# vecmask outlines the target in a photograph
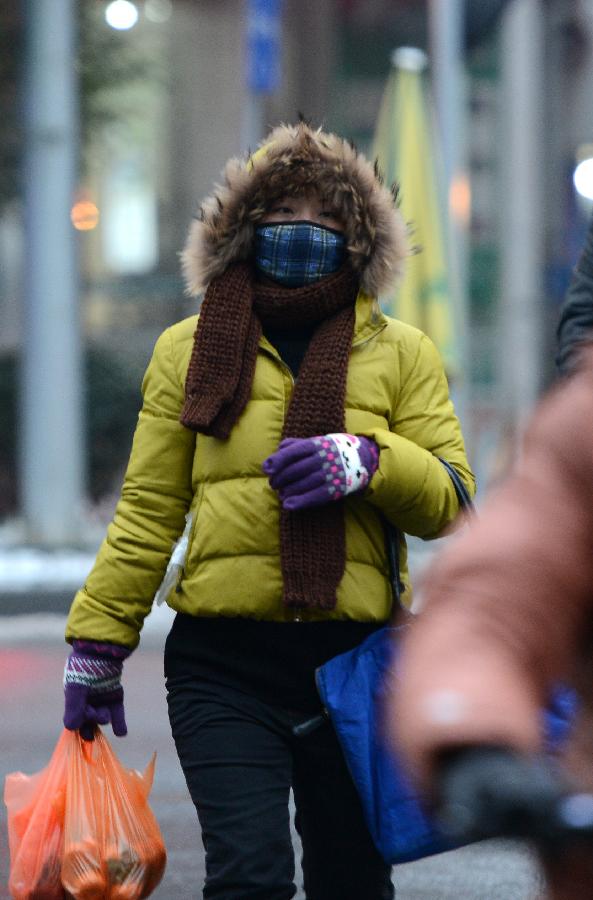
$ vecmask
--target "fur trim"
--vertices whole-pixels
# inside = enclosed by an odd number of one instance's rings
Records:
[[[344,223],[351,264],[360,277],[362,290],[375,297],[390,288],[402,273],[404,261],[409,252],[406,226],[397,205],[397,188],[390,190],[385,186],[378,170],[349,142],[302,122],[294,126],[281,125],[274,129],[253,155],[246,159],[232,158],[223,171],[223,181],[202,204],[199,218],[192,224],[181,260],[189,294],[200,294],[212,279],[221,275],[230,264],[248,259],[251,253],[255,226],[262,218],[270,203],[284,195],[315,189],[330,202]]]

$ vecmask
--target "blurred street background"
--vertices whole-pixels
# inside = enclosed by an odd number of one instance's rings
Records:
[[[64,618],[76,588],[84,581],[115,505],[141,400],[139,386],[156,338],[165,327],[197,310],[198,303],[184,294],[178,256],[192,218],[229,157],[253,150],[272,126],[303,117],[356,142],[401,189],[402,208],[419,249],[396,296],[380,298],[384,310],[427,330],[443,355],[482,498],[504,473],[515,455],[525,419],[543,390],[553,381],[556,318],[593,209],[593,0],[12,0],[0,0],[0,778],[17,767],[29,772],[44,766],[60,730]],[[202,863],[192,809],[176,762],[166,721],[161,652],[170,614],[160,609],[150,616],[141,648],[129,661],[131,734],[124,755],[131,766],[142,767],[153,748],[159,750],[155,802],[172,857],[159,897],[198,897]],[[529,898],[537,896],[537,874],[528,855],[514,847],[493,845],[406,867],[396,874],[402,900],[417,898]],[[3,810],[0,814],[0,898],[8,875]],[[419,573],[435,546],[412,543],[412,572]]]

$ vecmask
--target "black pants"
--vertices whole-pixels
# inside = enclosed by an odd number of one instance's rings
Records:
[[[302,840],[304,885],[307,900],[390,900],[394,897],[389,868],[374,847],[363,820],[360,804],[331,726],[328,722],[306,737],[295,737],[291,729],[307,715],[277,708],[229,687],[209,684],[188,675],[167,678],[169,717],[180,761],[199,817],[206,854],[206,876],[203,898],[220,900],[289,900],[294,896],[294,858],[289,825],[289,790],[292,785],[296,808],[296,826]]]

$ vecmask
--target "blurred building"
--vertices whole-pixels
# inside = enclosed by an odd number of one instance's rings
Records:
[[[91,466],[106,470],[95,481],[95,499],[117,488],[139,399],[138,383],[160,329],[195,310],[196,300],[185,297],[178,259],[190,221],[229,156],[244,152],[257,134],[282,120],[294,121],[299,113],[356,141],[364,150],[369,148],[393,48],[412,44],[428,49],[427,0],[282,0],[280,75],[278,90],[252,101],[246,81],[246,35],[249,0],[137,0],[138,23],[116,35],[121,54],[132,59],[120,82],[95,99],[92,127],[86,130],[79,192],[72,205],[82,268],[81,308],[85,345],[96,353],[94,372],[103,372],[104,385],[91,386],[94,436],[91,447],[103,446],[110,462],[95,459]],[[501,140],[501,23],[505,8],[517,0],[467,0],[465,41],[468,79],[467,128],[472,197],[470,240],[471,380],[478,423],[487,420],[497,403],[497,353],[500,280],[500,234],[504,227],[505,199],[500,190]],[[545,190],[540,209],[545,222],[545,295],[541,299],[548,377],[552,370],[553,328],[558,307],[581,242],[589,210],[573,189],[572,175],[577,159],[593,141],[593,108],[589,100],[593,73],[593,7],[582,0],[543,0],[539,5],[544,26]],[[21,306],[23,247],[21,202],[18,192],[0,206],[0,360],[17,355],[22,336]],[[100,65],[101,45],[110,27],[105,20],[106,0],[79,0],[88,12],[86,37],[94,66]],[[11,30],[8,39],[18,47],[21,4],[0,0],[0,13]],[[16,105],[18,73],[11,71],[0,95],[0,105]],[[117,385],[120,411],[128,424],[121,440],[114,439],[122,420],[108,417]],[[0,470],[14,464],[14,452],[0,459]],[[14,96],[6,98],[8,82],[14,86]],[[102,103],[109,106],[109,115],[102,116]]]

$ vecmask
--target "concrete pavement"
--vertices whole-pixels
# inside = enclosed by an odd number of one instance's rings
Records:
[[[149,617],[140,649],[126,663],[124,678],[129,736],[112,742],[124,764],[142,770],[154,749],[157,753],[156,777],[151,801],[165,838],[169,857],[165,878],[153,896],[159,900],[199,900],[205,865],[196,816],[176,756],[168,725],[162,667],[162,651],[169,615],[164,609]],[[64,617],[31,615],[17,618],[0,616],[0,779],[15,769],[31,773],[45,766],[59,734],[62,711],[62,671],[66,653],[62,638]],[[398,900],[535,900],[540,894],[538,874],[530,855],[518,846],[492,842],[397,868],[394,873]],[[7,900],[8,860],[5,813],[3,805],[0,812],[0,900]]]

